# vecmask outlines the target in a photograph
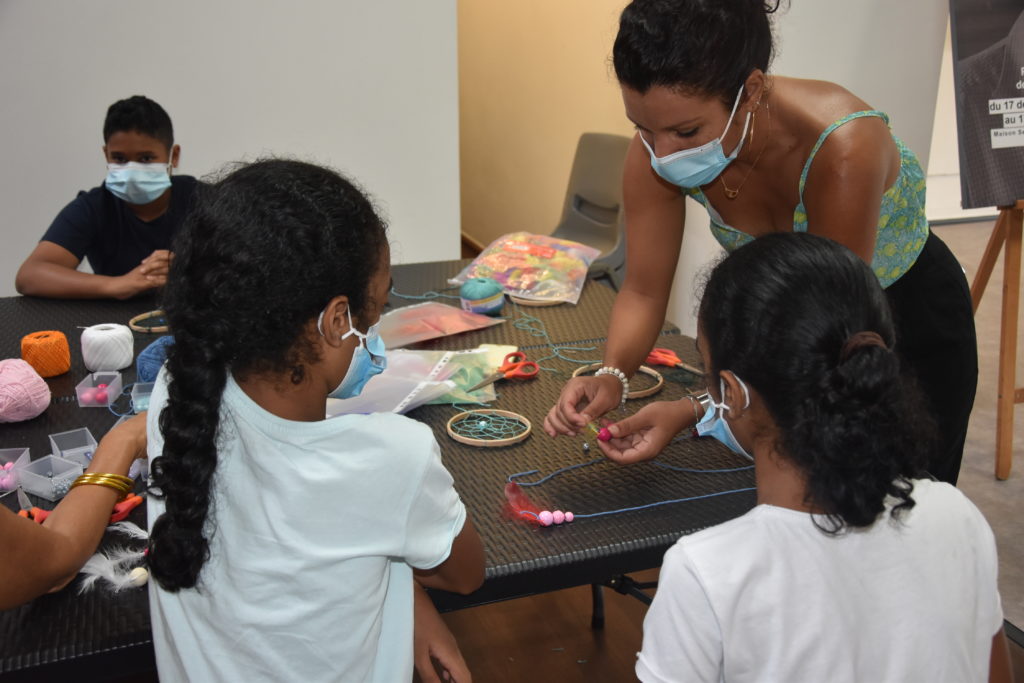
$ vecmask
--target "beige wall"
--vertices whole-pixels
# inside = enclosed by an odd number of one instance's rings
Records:
[[[611,71],[610,56],[619,13],[626,0],[519,0],[511,3],[494,0],[458,0],[460,115],[461,216],[463,233],[486,245],[501,234],[522,230],[549,234],[558,223],[577,139],[582,132],[632,133],[632,126],[624,116],[619,91]]]

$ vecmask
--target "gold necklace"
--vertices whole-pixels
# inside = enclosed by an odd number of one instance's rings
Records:
[[[752,173],[768,144],[772,127],[771,126],[771,116],[769,103],[765,101],[765,105],[768,119],[768,130],[765,138],[765,142],[751,166],[737,187],[734,189],[729,188],[724,179],[724,171],[719,177],[726,196],[730,200],[735,199],[743,186]],[[750,145],[753,146],[754,132],[754,125],[756,122],[756,109],[752,117],[750,136]]]

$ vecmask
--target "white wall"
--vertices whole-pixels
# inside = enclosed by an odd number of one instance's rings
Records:
[[[778,54],[771,70],[781,75],[832,81],[844,86],[874,107],[889,114],[893,130],[918,155],[923,167],[927,169],[948,8],[947,3],[933,0],[789,0],[788,7],[777,16]],[[693,277],[706,263],[721,252],[708,231],[706,213],[689,200],[683,249],[667,318],[677,323],[687,334],[696,334],[694,311],[697,303]]]
[[[459,204],[456,0],[372,0],[313,0],[293,3],[234,0],[124,3],[111,0],[5,0],[0,3],[0,141],[5,164],[0,165],[0,295],[14,295],[14,273],[59,210],[81,190],[98,185],[105,175],[101,131],[106,108],[116,99],[144,93],[168,109],[182,150],[180,173],[203,175],[229,161],[269,154],[288,155],[332,165],[358,180],[374,197],[390,222],[394,261],[409,262],[457,258],[460,232]]]

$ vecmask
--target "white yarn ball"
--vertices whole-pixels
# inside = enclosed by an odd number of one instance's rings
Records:
[[[87,369],[91,372],[121,370],[131,365],[134,358],[134,338],[130,329],[126,325],[116,324],[99,324],[84,329],[81,338],[83,359]]]

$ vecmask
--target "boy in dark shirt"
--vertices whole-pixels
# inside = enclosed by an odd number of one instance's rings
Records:
[[[170,251],[172,239],[183,221],[195,193],[197,181],[191,176],[171,176],[171,170],[178,165],[181,147],[173,142],[173,130],[170,118],[159,104],[143,96],[134,96],[109,106],[103,130],[108,173],[103,185],[81,193],[61,211],[17,273],[15,286],[20,294],[59,298],[130,298],[164,284],[172,255]],[[76,270],[83,258],[88,258],[93,274]]]

